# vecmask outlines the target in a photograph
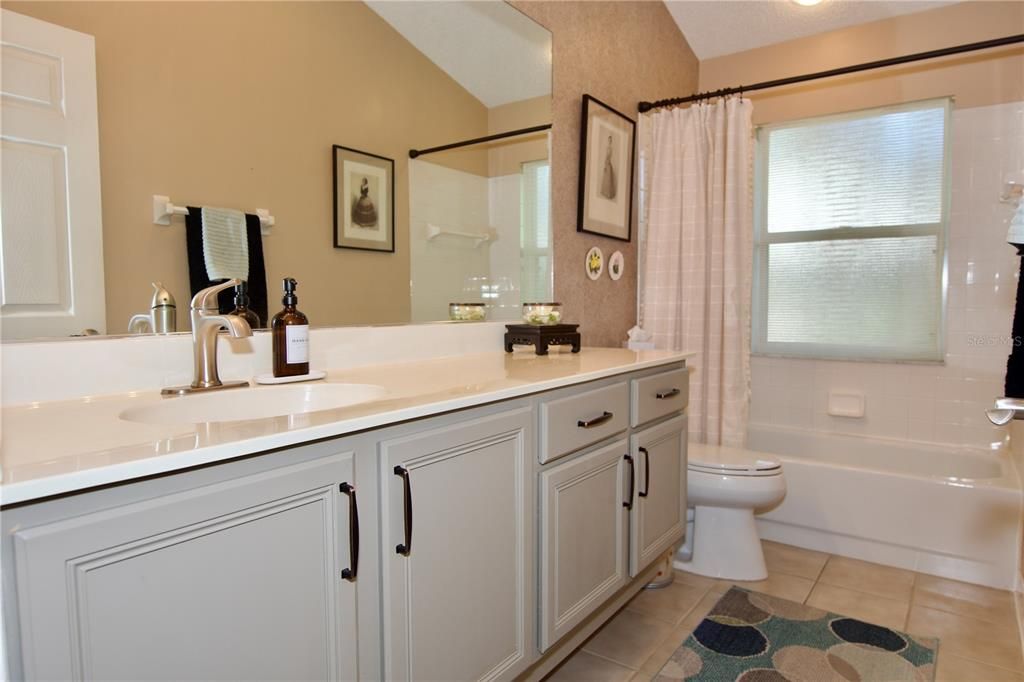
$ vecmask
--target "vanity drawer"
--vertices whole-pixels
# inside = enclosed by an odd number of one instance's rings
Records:
[[[627,416],[629,407],[627,383],[623,382],[544,402],[540,405],[540,462],[545,463],[614,435],[626,429],[628,422]]]
[[[636,426],[685,409],[688,403],[688,393],[689,371],[684,368],[632,380],[632,417],[631,426]]]

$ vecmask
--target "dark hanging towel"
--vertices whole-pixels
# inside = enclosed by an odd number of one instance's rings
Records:
[[[246,214],[246,221],[249,262],[248,294],[250,301],[249,308],[259,316],[262,326],[266,326],[268,322],[267,288],[262,239],[261,224],[258,216]],[[193,297],[199,291],[224,280],[211,281],[207,274],[204,257],[202,219],[201,209],[189,206],[186,218],[186,238],[191,293]],[[220,292],[218,299],[219,309],[222,314],[230,313],[234,308],[234,289]]]
[[[1005,397],[1024,398],[1024,346],[1021,345],[1024,340],[1024,271],[1022,271],[1018,280],[1015,309],[1012,329],[1011,350],[1007,363],[1004,391]],[[1024,267],[1024,257],[1022,257],[1022,267]]]

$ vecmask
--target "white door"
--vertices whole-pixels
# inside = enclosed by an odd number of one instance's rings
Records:
[[[3,170],[0,197],[0,323],[3,339],[77,334],[88,327],[105,333],[105,312],[95,56],[94,37],[2,9],[0,32],[2,76],[0,83],[0,161]]]

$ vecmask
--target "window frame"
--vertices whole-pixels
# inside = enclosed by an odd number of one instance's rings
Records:
[[[951,201],[951,145],[952,97],[943,97],[814,117],[758,126],[755,133],[754,170],[754,222],[751,332],[752,354],[758,356],[865,361],[943,363],[945,354],[948,283],[949,220]],[[846,227],[776,233],[769,233],[767,229],[769,134],[776,130],[805,126],[810,123],[859,119],[899,112],[940,107],[944,109],[941,211],[939,222],[875,227]],[[923,352],[915,349],[895,347],[873,347],[859,345],[787,342],[771,342],[767,340],[768,318],[768,252],[772,244],[902,237],[935,236],[938,266],[939,304],[935,347]]]

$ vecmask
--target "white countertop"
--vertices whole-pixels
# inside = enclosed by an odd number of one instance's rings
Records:
[[[347,407],[294,415],[242,421],[167,426],[130,422],[118,417],[124,410],[165,400],[187,400],[187,397],[163,397],[155,390],[3,407],[0,453],[0,503],[7,505],[172,471],[496,401],[508,399],[637,370],[681,361],[692,354],[666,351],[634,351],[622,349],[586,348],[576,355],[560,348],[543,357],[526,348],[509,354],[500,351],[329,371],[325,382],[371,384],[385,388],[384,399]],[[223,395],[229,400],[234,391],[267,390],[274,386],[226,390]]]

